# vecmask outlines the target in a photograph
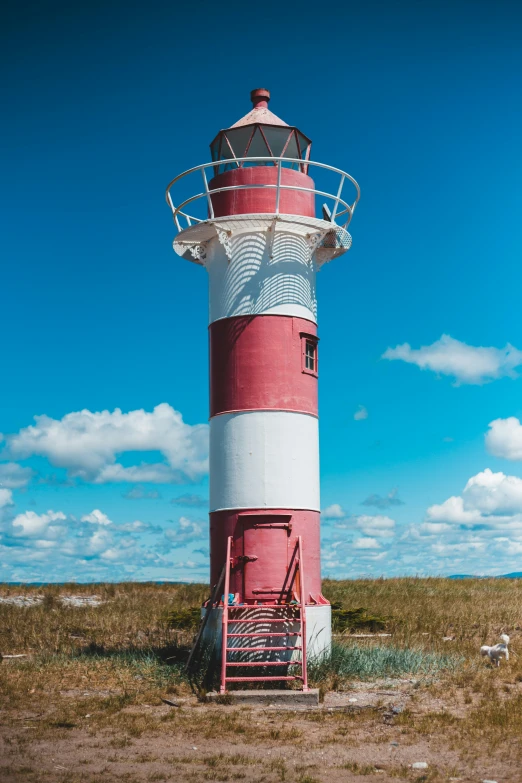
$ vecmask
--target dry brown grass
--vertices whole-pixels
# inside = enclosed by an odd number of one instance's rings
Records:
[[[36,587],[0,586],[0,596],[44,594],[43,604],[25,608],[0,603],[0,652],[4,654],[26,653],[28,657],[0,662],[0,738],[4,742],[0,773],[1,783],[110,783],[117,781],[141,783],[146,780],[235,780],[300,783],[370,779],[416,779],[407,765],[389,759],[379,773],[373,761],[356,755],[365,744],[385,750],[393,738],[405,747],[437,742],[454,756],[440,767],[432,764],[424,780],[447,780],[456,758],[471,765],[482,754],[485,760],[497,754],[515,759],[522,755],[518,741],[522,733],[522,657],[517,655],[522,607],[522,584],[514,580],[391,579],[324,583],[324,594],[347,609],[366,608],[371,616],[386,616],[388,637],[359,640],[357,645],[391,645],[459,659],[458,667],[408,683],[408,707],[387,724],[383,719],[383,707],[337,712],[280,713],[197,703],[182,672],[194,631],[170,627],[171,614],[199,606],[209,590],[204,586],[138,584]],[[477,654],[481,643],[494,642],[502,631],[511,636],[512,659],[495,671]],[[38,764],[39,747],[74,747],[77,759],[74,771]],[[98,606],[72,607],[61,604],[60,595],[97,595],[103,602]],[[184,704],[179,708],[166,708],[160,700],[170,692]],[[349,688],[350,680],[339,676],[334,685]],[[330,762],[316,764],[321,752]],[[289,747],[299,762],[287,757]],[[104,764],[95,764],[100,753]]]
[[[43,588],[0,585],[0,597],[24,595],[31,596],[43,596],[43,603],[37,606],[22,608],[7,604],[0,604],[0,653],[70,654],[89,648],[93,652],[123,652],[127,650],[162,648],[189,644],[193,633],[169,627],[169,616],[171,612],[198,606],[207,598],[208,588],[204,585],[161,585],[150,583],[122,583],[124,584],[53,585]],[[59,598],[64,595],[97,596],[103,601],[100,606],[74,607],[63,605]]]
[[[454,645],[459,653],[475,655],[477,646],[491,640],[496,641],[499,634],[505,632],[515,637],[522,627],[522,580],[510,579],[476,579],[454,580],[435,578],[399,578],[393,579],[343,581],[324,580],[323,591],[330,601],[340,603],[346,608],[365,607],[371,614],[388,616],[387,631],[391,632],[396,643],[408,645],[422,646],[431,651],[447,651],[448,643],[443,641],[443,637],[455,637]]]

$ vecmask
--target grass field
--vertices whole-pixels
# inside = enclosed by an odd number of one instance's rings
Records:
[[[323,591],[336,607],[334,625],[337,632],[331,659],[309,667],[312,683],[320,687],[325,702],[317,709],[300,711],[204,703],[204,693],[194,694],[184,674],[184,665],[194,634],[197,611],[209,589],[203,585],[105,584],[51,586],[43,588],[0,585],[0,746],[0,783],[151,781],[289,781],[293,783],[317,783],[359,780],[471,780],[522,781],[522,659],[516,654],[522,626],[522,583],[517,580],[394,579],[324,582]],[[495,670],[478,654],[481,643],[495,644],[501,632],[511,635],[511,660]],[[429,764],[424,770],[411,767],[417,761]]]

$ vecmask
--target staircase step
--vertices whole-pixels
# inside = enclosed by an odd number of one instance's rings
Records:
[[[266,651],[289,650],[302,650],[302,647],[298,646],[287,646],[271,647],[265,646],[259,647],[227,647],[227,652],[250,651]]]
[[[258,681],[282,681],[303,680],[302,676],[272,676],[242,677],[225,677],[226,682],[235,682]]]
[[[256,605],[228,605],[229,612],[231,610],[256,610],[270,608],[284,609],[288,609],[293,610],[301,608],[301,604],[260,604]]]
[[[275,632],[253,633],[227,633],[227,637],[246,637],[244,638],[253,637],[259,637],[263,638],[270,637],[279,637],[296,636],[300,636],[303,634],[299,631],[290,631],[286,632]]]
[[[227,619],[229,624],[234,623],[238,623],[245,622],[250,624],[253,623],[281,623],[298,622],[300,621],[299,617],[291,618],[292,617],[284,618],[262,618],[264,619],[255,618],[251,619],[247,617],[243,618],[236,618],[238,619],[231,618]]]
[[[227,661],[225,666],[240,667],[248,667],[287,666],[285,667],[294,666],[302,666],[302,662],[299,660],[295,661],[260,661],[250,662],[252,661],[244,662],[231,662]]]
[[[303,560],[302,537],[298,536],[282,588],[266,588],[255,590],[253,594],[263,594],[257,599],[260,603],[239,605],[224,603],[223,610],[220,693],[226,693],[226,683],[237,682],[264,682],[301,681],[303,692],[308,692],[306,652],[306,619],[305,606],[306,602],[305,579],[303,571]],[[300,661],[282,661],[252,660],[244,661],[227,659],[234,651],[243,653],[256,651],[267,653],[277,650],[300,650]],[[251,667],[263,669],[286,666],[285,674],[265,676],[227,676],[227,667]],[[226,557],[224,571],[224,589],[222,595],[228,597],[230,593],[230,575],[233,562],[231,555],[233,543],[233,537],[228,535]],[[228,647],[229,638],[242,640],[255,639],[259,640],[257,647]],[[295,581],[295,586],[299,585],[299,603],[282,603],[297,594],[292,589]],[[272,637],[286,637],[280,647],[267,646]],[[240,632],[239,628],[255,624],[261,628],[258,632]],[[279,630],[271,631],[270,623],[287,623]],[[301,670],[301,675],[287,673],[295,667]],[[230,627],[238,629],[230,634]],[[263,658],[276,657],[263,654]],[[299,628],[299,630],[291,630],[291,626]],[[262,603],[264,599],[271,603]]]

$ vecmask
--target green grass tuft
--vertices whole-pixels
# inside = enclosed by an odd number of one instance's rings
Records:
[[[341,644],[333,642],[331,656],[315,661],[308,662],[309,679],[317,685],[334,678],[339,682],[351,679],[369,679],[385,677],[397,677],[405,674],[434,675],[445,670],[454,670],[460,666],[463,658],[427,652],[420,649],[395,647],[390,645],[374,646],[359,644]]]

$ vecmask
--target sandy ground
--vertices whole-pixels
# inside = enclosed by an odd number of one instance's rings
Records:
[[[417,713],[443,709],[443,702],[417,690],[416,680],[396,680],[358,684],[348,692],[327,694],[324,703],[318,708],[245,707],[200,703],[194,697],[174,698],[180,706],[148,705],[125,707],[121,712],[132,718],[143,718],[147,728],[138,737],[110,726],[93,730],[89,720],[94,716],[86,714],[81,725],[62,729],[54,739],[38,738],[38,721],[46,717],[35,708],[18,715],[15,723],[0,713],[0,783],[29,783],[34,781],[106,783],[114,782],[240,780],[256,782],[335,783],[342,781],[395,781],[399,779],[425,781],[496,781],[500,783],[517,783],[522,780],[522,768],[504,751],[499,755],[484,747],[452,747],[451,736],[413,735],[401,725],[400,716],[406,708]],[[213,723],[225,726],[230,719],[239,719],[244,731],[236,735],[226,730],[219,736],[211,736]],[[63,691],[61,695],[64,699],[92,700],[93,692]],[[173,724],[160,732],[154,727],[173,718]],[[106,698],[108,693],[99,691],[98,698]],[[419,763],[428,767],[414,768]]]

